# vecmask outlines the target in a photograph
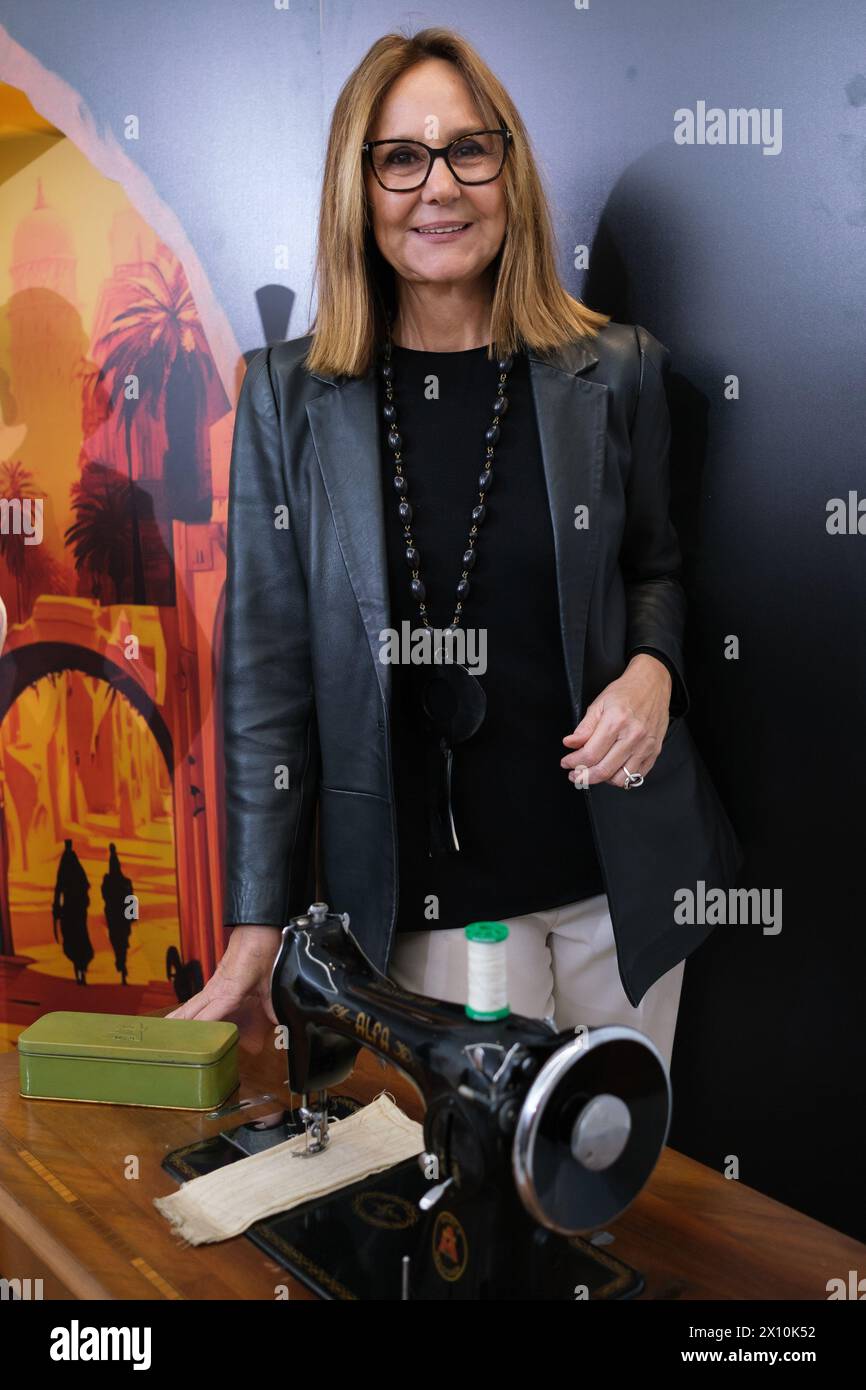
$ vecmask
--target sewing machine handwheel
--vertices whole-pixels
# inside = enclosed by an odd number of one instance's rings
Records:
[[[650,1039],[632,1029],[613,1025],[592,1030],[560,1048],[542,1067],[526,1095],[517,1124],[512,1153],[512,1164],[517,1190],[526,1209],[543,1225],[568,1236],[598,1228],[622,1213],[646,1183],[667,1140],[672,1096],[666,1067]]]

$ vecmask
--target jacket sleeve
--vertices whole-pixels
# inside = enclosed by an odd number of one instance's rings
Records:
[[[687,600],[680,579],[682,559],[677,535],[669,514],[670,490],[669,464],[670,420],[665,387],[670,360],[670,351],[641,326],[634,327],[640,359],[639,389],[630,429],[631,462],[626,494],[626,517],[620,560],[625,585],[627,609],[627,657],[649,650],[666,664],[672,675],[670,717],[686,714],[690,701],[684,673],[683,640]]]
[[[309,640],[307,593],[289,515],[278,413],[271,380],[270,348],[263,349],[250,361],[238,399],[230,465],[222,686],[226,824],[223,924],[250,923],[281,926],[304,905],[309,884],[311,836],[317,792],[318,762]]]

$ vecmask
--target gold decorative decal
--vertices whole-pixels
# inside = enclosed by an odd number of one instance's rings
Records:
[[[384,1026],[377,1020],[373,1020],[371,1016],[362,1011],[357,1013],[355,1020],[355,1033],[367,1043],[388,1053],[390,1031],[388,1027]]]
[[[413,1060],[413,1054],[407,1045],[398,1039],[391,1040],[389,1028],[365,1012],[361,1011],[354,1015],[348,1007],[336,1003],[329,1006],[329,1011],[342,1022],[353,1024],[355,1033],[363,1042],[379,1049],[400,1062],[409,1063]]]
[[[359,1194],[352,1200],[352,1209],[359,1218],[368,1224],[381,1229],[396,1230],[405,1229],[417,1223],[418,1215],[415,1207],[399,1195],[380,1191],[367,1191]]]
[[[432,1238],[432,1254],[435,1267],[440,1277],[449,1282],[454,1282],[460,1279],[465,1271],[468,1257],[468,1247],[465,1232],[457,1217],[445,1209],[439,1213],[435,1221]]]

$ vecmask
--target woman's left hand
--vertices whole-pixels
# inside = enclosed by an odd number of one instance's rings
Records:
[[[563,737],[563,744],[574,750],[562,758],[561,766],[569,772],[569,779],[581,786],[606,782],[625,790],[625,765],[630,772],[646,776],[658,757],[668,725],[672,678],[665,664],[649,653],[639,653],[632,658],[622,676],[606,686],[589,706],[574,732]]]

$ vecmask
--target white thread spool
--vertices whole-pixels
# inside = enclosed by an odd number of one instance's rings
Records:
[[[465,929],[468,959],[467,1002],[465,1009],[467,1016],[478,1021],[489,1021],[507,1017],[510,1012],[507,996],[507,946],[508,928],[504,923],[483,921],[469,924]]]

